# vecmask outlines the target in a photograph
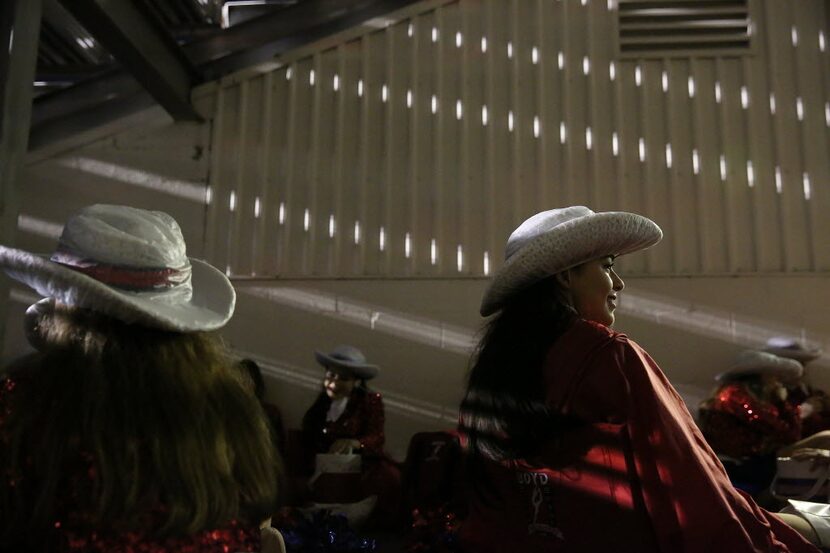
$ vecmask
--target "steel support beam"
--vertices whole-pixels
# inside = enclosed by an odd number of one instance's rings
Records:
[[[61,0],[62,6],[90,32],[152,96],[174,119],[194,121],[200,118],[190,101],[191,87],[199,81],[199,74],[179,47],[159,24],[136,3],[131,0]]]
[[[414,3],[419,0],[303,0],[293,6],[238,24],[206,40],[186,44],[184,48],[188,55],[199,68],[206,80],[212,80],[239,69],[267,61],[298,47],[361,24],[372,19],[380,17]]]
[[[18,187],[18,177],[28,146],[30,119],[32,104],[32,84],[35,71],[40,21],[42,9],[41,0],[4,0],[0,5],[0,74],[0,244],[14,245],[19,208]],[[3,277],[0,281],[0,351],[4,342],[6,315],[8,303],[8,280]]]
[[[205,78],[211,80],[240,69],[270,60],[293,49],[393,12],[414,3],[418,0],[304,0],[296,5],[227,29],[218,35],[185,45],[184,52]],[[115,70],[96,79],[38,97],[34,105],[32,136],[30,143],[33,150],[66,138],[68,134],[106,123],[107,119],[135,106],[146,106],[150,96],[135,89],[137,84],[124,70]],[[66,8],[75,3],[101,2],[105,0],[62,0]],[[112,104],[113,110],[94,110],[96,104]],[[129,103],[121,103],[121,98],[130,99]]]

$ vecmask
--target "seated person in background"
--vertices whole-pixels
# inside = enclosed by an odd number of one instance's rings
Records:
[[[802,427],[801,436],[808,437],[825,430],[830,430],[830,396],[823,390],[813,387],[804,378],[786,383],[788,388],[788,402],[799,407]],[[822,353],[820,348],[807,348],[801,343],[792,338],[784,337],[773,337],[768,340],[764,351],[801,363],[806,369],[808,364],[819,357]]]
[[[766,352],[750,350],[740,353],[733,367],[715,377],[719,384],[712,396],[703,402],[699,411],[699,425],[710,446],[720,457],[733,483],[739,488],[757,497],[766,490],[775,474],[775,460],[777,450],[798,440],[801,435],[801,420],[798,407],[788,400],[788,389],[803,376],[803,367],[797,361],[780,357]]]
[[[379,367],[368,363],[361,351],[352,346],[337,346],[331,353],[315,352],[316,359],[326,370],[323,381],[323,388],[315,401],[304,416],[302,426],[305,445],[312,453],[360,454],[362,458],[362,490],[365,495],[377,495],[378,499],[369,523],[381,527],[394,526],[398,521],[400,501],[400,472],[397,466],[382,450],[385,442],[384,427],[384,408],[381,395],[368,389],[365,382],[379,375]]]
[[[234,313],[235,293],[227,277],[206,263],[188,257],[178,224],[167,214],[122,206],[94,205],[69,218],[52,258],[0,246],[0,269],[47,297],[27,310],[27,338],[38,351],[19,360],[5,371],[0,386],[0,551],[76,552],[151,551],[157,553],[191,551],[210,552],[280,550],[270,529],[259,533],[276,499],[275,458],[265,418],[212,330],[222,327]]]

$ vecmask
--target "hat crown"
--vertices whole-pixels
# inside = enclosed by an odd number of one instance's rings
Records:
[[[126,267],[142,268],[181,267],[188,264],[185,242],[178,224],[172,217],[164,212],[143,210],[126,206],[98,204],[80,210],[69,218],[65,225],[59,241],[58,252],[96,263]]]
[[[360,364],[366,364],[366,359],[363,353],[358,349],[352,346],[344,345],[340,345],[333,349],[329,356],[330,357],[337,360]]]
[[[528,242],[538,236],[548,232],[561,225],[582,217],[595,214],[592,210],[584,206],[569,206],[571,207],[552,209],[538,213],[525,220],[522,224],[513,231],[508,239],[505,252],[505,260],[507,260],[522,248]]]

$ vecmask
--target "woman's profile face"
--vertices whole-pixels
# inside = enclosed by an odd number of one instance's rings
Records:
[[[356,384],[356,380],[350,373],[328,369],[325,374],[323,384],[326,394],[331,400],[335,400],[347,397],[351,394]]]
[[[618,294],[624,287],[624,283],[614,270],[614,260],[612,256],[607,256],[587,262],[568,271],[565,284],[570,293],[574,308],[582,318],[609,326],[613,324],[615,320],[614,312],[618,303]]]

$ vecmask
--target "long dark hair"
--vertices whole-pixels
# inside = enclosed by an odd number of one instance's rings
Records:
[[[277,494],[276,470],[279,460],[272,448],[264,415],[216,336],[203,332],[177,333],[131,325],[82,309],[63,308],[46,315],[36,326],[42,352],[11,371],[7,383],[17,384],[8,396],[0,426],[0,476],[21,479],[18,486],[0,485],[0,545],[24,542],[34,546],[50,528],[57,516],[83,517],[78,521],[93,530],[138,531],[154,536],[185,535],[219,527],[233,518],[256,526],[269,515]]]
[[[486,325],[468,377],[467,391],[461,405],[459,429],[468,441],[468,448],[471,453],[499,461],[507,459],[532,459],[544,444],[554,437],[562,423],[558,415],[550,412],[545,403],[542,369],[547,351],[577,316],[555,277],[549,277],[516,293],[493,319]]]

